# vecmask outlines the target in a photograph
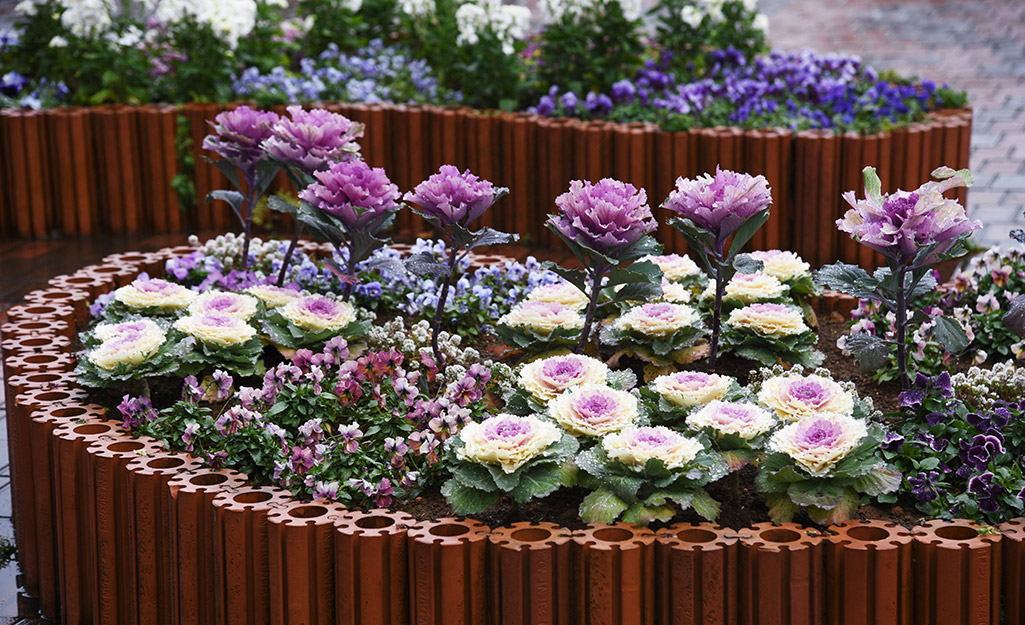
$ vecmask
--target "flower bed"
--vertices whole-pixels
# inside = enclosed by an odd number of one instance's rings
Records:
[[[480,623],[499,611],[511,622],[568,622],[572,614],[643,622],[714,614],[749,622],[815,623],[827,618],[924,618],[936,612],[964,615],[964,623],[997,619],[1001,597],[1007,614],[1020,612],[1019,521],[1004,525],[1004,535],[983,533],[967,522],[938,522],[910,532],[888,523],[852,521],[825,538],[795,525],[761,526],[735,532],[708,525],[681,525],[652,532],[623,524],[572,531],[549,524],[522,524],[492,530],[473,522],[446,520],[419,522],[398,512],[347,512],[331,505],[288,501],[278,489],[244,487],[237,473],[201,469],[192,457],[162,451],[151,438],[131,438],[76,392],[68,361],[48,347],[29,343],[5,346],[5,380],[13,409],[9,417],[18,535],[29,590],[40,593],[46,612],[73,623],[108,616],[147,622],[256,618],[282,623],[300,614],[310,622],[461,622]],[[75,308],[84,302],[77,289],[32,293],[31,297],[51,302],[13,308],[3,336],[13,338],[74,336]],[[135,268],[153,271],[171,254],[192,253],[185,249],[135,257]],[[108,277],[88,292],[90,297],[118,286]],[[873,570],[874,589],[862,583],[866,566]],[[102,275],[102,265],[84,268],[78,275]],[[875,553],[872,565],[863,554]]]

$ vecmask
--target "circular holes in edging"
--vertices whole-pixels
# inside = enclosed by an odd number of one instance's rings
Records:
[[[221,484],[228,481],[229,477],[227,474],[219,473],[206,473],[192,476],[189,480],[189,483],[197,486],[211,486]]]
[[[150,460],[146,463],[147,467],[155,469],[168,469],[175,468],[185,465],[185,459],[178,457],[158,457]]]
[[[866,542],[876,542],[888,539],[892,535],[888,531],[880,527],[868,526],[856,526],[846,529],[846,535],[855,540]]]
[[[705,529],[697,528],[684,528],[673,534],[677,538],[683,542],[697,544],[714,542],[719,536],[714,532]]]
[[[978,537],[979,534],[976,528],[956,525],[948,525],[939,527],[934,530],[935,535],[943,539],[959,541],[974,539]]]
[[[611,527],[596,530],[592,534],[593,538],[605,542],[615,543],[628,541],[635,537],[635,533],[623,528]]]
[[[111,451],[118,453],[126,453],[135,452],[145,447],[145,444],[139,441],[122,441],[110,444],[106,448]]]
[[[543,542],[552,538],[552,532],[548,529],[537,527],[532,527],[515,530],[509,536],[514,540],[522,542]]]
[[[451,537],[463,535],[470,532],[470,528],[464,525],[456,523],[443,523],[430,527],[429,532],[433,536]]]
[[[802,537],[801,533],[794,530],[782,528],[774,528],[762,532],[757,536],[763,540],[772,543],[790,543],[799,541]]]
[[[256,504],[265,502],[273,498],[273,494],[265,491],[249,491],[238,493],[232,496],[232,501],[241,504]]]
[[[328,510],[326,507],[318,505],[304,505],[288,509],[288,515],[294,518],[309,519],[321,517],[327,514]]]
[[[380,529],[393,526],[396,522],[394,518],[384,515],[371,515],[356,519],[353,524],[362,529]]]
[[[90,436],[109,432],[114,430],[113,426],[109,424],[83,424],[75,427],[72,431],[76,434]]]

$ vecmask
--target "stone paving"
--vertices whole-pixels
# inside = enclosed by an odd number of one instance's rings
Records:
[[[1025,226],[1025,42],[1025,3],[1018,0],[911,0],[883,2],[876,0],[764,0],[761,5],[770,18],[770,40],[775,48],[794,51],[808,46],[820,52],[832,51],[858,54],[878,70],[892,69],[899,73],[931,79],[968,92],[969,102],[974,110],[971,161],[975,182],[967,197],[970,216],[983,222],[985,229],[974,237],[978,245],[1008,244],[1007,231]]]

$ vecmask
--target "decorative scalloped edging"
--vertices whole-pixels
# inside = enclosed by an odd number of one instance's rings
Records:
[[[111,290],[124,272],[108,272],[102,289],[90,280],[15,308],[3,338],[16,537],[28,592],[39,595],[44,613],[70,625],[101,623],[212,623],[497,624],[687,623],[780,625],[997,624],[1000,614],[1001,583],[1008,623],[1022,617],[1025,518],[1003,524],[1004,537],[967,521],[931,521],[910,531],[881,521],[847,522],[826,535],[794,525],[759,525],[736,532],[708,524],[681,524],[654,532],[626,524],[596,525],[575,532],[551,523],[520,523],[492,530],[475,521],[454,519],[417,522],[401,511],[345,511],[340,505],[296,502],[278,488],[249,486],[241,473],[204,469],[194,457],[165,451],[157,440],[133,437],[88,400],[71,375],[72,357],[23,337],[68,337],[76,329],[82,290]],[[137,269],[191,250],[183,246],[152,255],[121,255]]]

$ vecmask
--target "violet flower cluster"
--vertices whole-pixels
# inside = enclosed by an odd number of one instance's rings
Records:
[[[886,446],[888,458],[908,476],[900,488],[915,499],[919,510],[929,515],[947,518],[970,518],[995,524],[1020,515],[1025,508],[1025,481],[1019,459],[1025,450],[1025,401],[996,401],[986,405],[974,404],[953,387],[950,374],[943,373],[934,377],[918,375],[912,387],[901,394],[900,401],[905,413],[899,433]]]
[[[928,110],[963,104],[963,99],[943,85],[939,87],[931,81],[902,83],[884,79],[854,56],[820,55],[808,49],[795,53],[775,52],[749,61],[736,51],[729,49],[712,53],[713,63],[705,76],[689,82],[679,80],[670,69],[672,57],[647,62],[632,79],[623,79],[613,84],[608,93],[578,94],[552,87],[530,111],[543,115],[572,116],[586,118],[606,118],[618,121],[655,121],[673,131],[695,126],[738,125],[748,127],[830,128],[839,131],[855,130],[871,132],[918,119]]]
[[[278,66],[263,74],[258,67],[247,68],[235,77],[233,89],[237,97],[244,99],[251,98],[265,104],[337,101],[360,103],[391,102],[402,103],[447,103],[460,101],[460,94],[450,94],[442,88],[430,65],[425,60],[415,58],[404,48],[375,39],[366,46],[351,53],[344,53],[333,43],[315,58],[300,59],[298,72]]]

